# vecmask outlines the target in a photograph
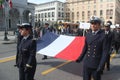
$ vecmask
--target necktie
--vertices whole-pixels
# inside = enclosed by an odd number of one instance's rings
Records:
[[[26,39],[23,38],[21,42],[22,45],[24,43]]]
[[[94,35],[97,33],[93,32],[91,33]]]
[[[105,31],[105,34],[108,34],[108,31]]]

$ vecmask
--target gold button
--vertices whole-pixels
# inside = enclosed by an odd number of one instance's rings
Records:
[[[96,50],[95,48],[94,51]]]
[[[88,57],[90,56],[89,54]]]
[[[95,57],[95,55],[92,56]]]
[[[89,50],[88,53],[90,53]]]
[[[90,48],[87,49],[90,50]]]
[[[96,54],[96,52],[93,53]]]
[[[93,46],[96,47],[96,46],[97,45]]]

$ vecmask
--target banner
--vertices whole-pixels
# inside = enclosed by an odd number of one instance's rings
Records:
[[[80,24],[79,28],[84,29],[90,29],[90,23],[86,23],[80,22]]]

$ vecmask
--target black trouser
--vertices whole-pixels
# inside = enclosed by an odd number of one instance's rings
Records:
[[[36,66],[34,66],[34,67],[30,69],[31,70],[27,72],[23,71],[25,70],[24,67],[19,67],[19,80],[34,80],[34,73],[35,75]]]
[[[85,66],[84,65],[83,74],[83,80],[91,80],[92,77],[93,79],[94,80],[101,80],[101,76],[100,72],[97,72],[96,69],[89,68]]]
[[[107,57],[106,61],[106,65],[107,69],[110,69],[110,53]]]
[[[118,54],[118,51],[120,47],[120,43],[116,42],[115,45],[115,49]]]

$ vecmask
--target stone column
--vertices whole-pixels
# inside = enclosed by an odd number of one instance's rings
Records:
[[[32,12],[31,15],[31,24],[34,28],[35,26],[35,19],[34,12]]]
[[[23,10],[20,10],[20,14],[19,17],[20,15],[19,19],[21,25],[23,22]]]

